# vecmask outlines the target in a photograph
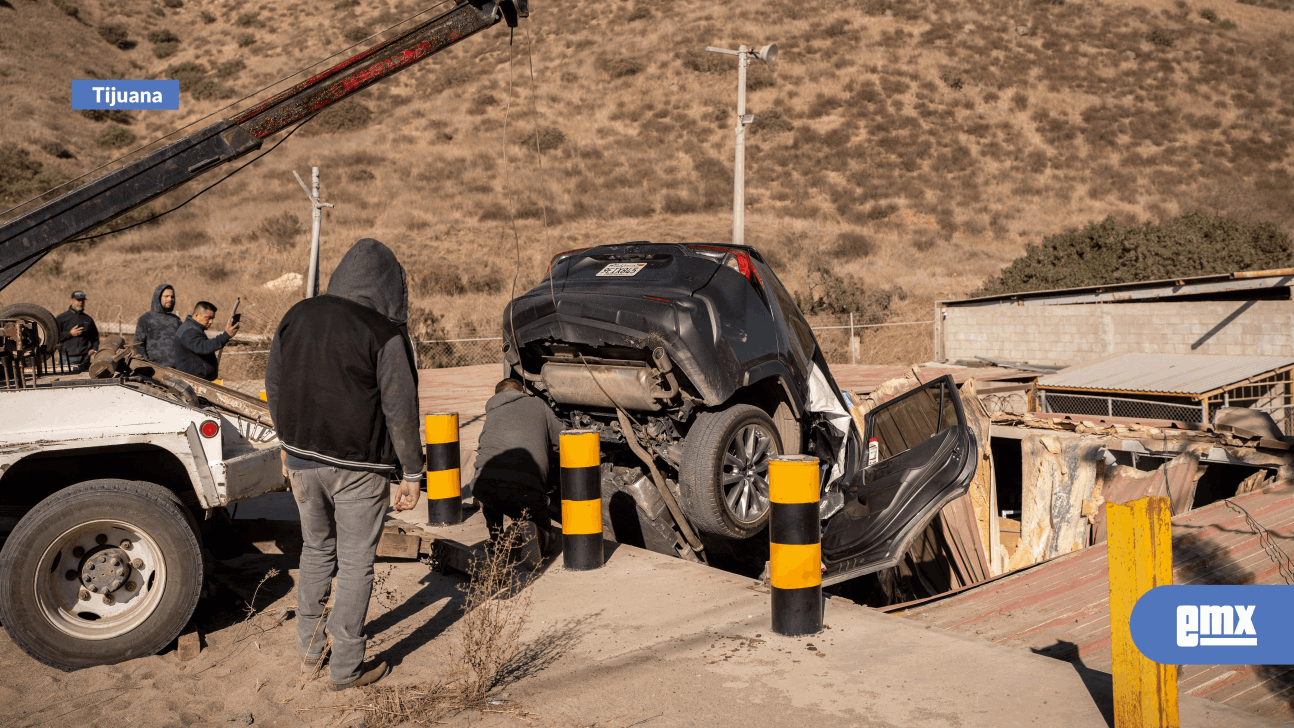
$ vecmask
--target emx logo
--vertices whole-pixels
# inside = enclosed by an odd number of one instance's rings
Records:
[[[1294,586],[1162,586],[1145,593],[1138,601],[1131,616],[1131,633],[1137,647],[1147,658],[1162,664],[1294,664],[1294,624],[1287,616],[1294,613]]]
[[[1177,607],[1177,646],[1182,647],[1213,646],[1257,646],[1258,642],[1252,619],[1257,605],[1220,606],[1216,605],[1182,605]]]

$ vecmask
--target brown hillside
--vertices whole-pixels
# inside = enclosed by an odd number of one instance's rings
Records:
[[[310,210],[291,172],[323,167],[324,199],[338,206],[324,217],[325,274],[354,239],[370,235],[391,244],[409,268],[420,334],[492,335],[516,275],[519,291],[536,283],[553,253],[607,240],[728,240],[735,71],[732,59],[704,53],[704,46],[779,42],[782,57],[775,72],[752,66],[750,106],[757,119],[749,137],[747,239],[769,255],[792,289],[808,293],[815,269],[859,279],[869,295],[901,288],[886,315],[891,320],[925,319],[932,299],[968,293],[1043,236],[1108,216],[1154,222],[1199,208],[1294,229],[1291,144],[1294,138],[1294,14],[1251,5],[1040,0],[769,2],[733,8],[697,0],[624,1],[532,0],[533,16],[510,45],[506,28],[484,33],[362,94],[348,107],[315,120],[266,158],[159,222],[56,253],[0,294],[2,301],[33,300],[61,311],[70,289],[85,288],[98,319],[133,321],[161,279],[179,286],[182,306],[204,297],[225,305],[241,294],[251,329],[268,330],[297,294],[270,294],[261,284],[305,267]],[[0,3],[0,35],[0,160],[26,159],[17,175],[35,184],[30,160],[41,162],[44,179],[82,175],[133,146],[104,147],[127,134],[151,141],[278,80],[420,10],[408,0],[221,2],[210,0],[6,0]],[[89,76],[164,77],[168,72],[188,89],[179,112],[144,112],[95,121],[69,109],[69,80]],[[887,329],[864,340],[873,361],[910,361],[929,356],[929,329]],[[150,207],[165,210],[226,173],[222,170]]]

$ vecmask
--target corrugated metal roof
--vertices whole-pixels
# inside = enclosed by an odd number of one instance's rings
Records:
[[[939,302],[943,306],[955,307],[994,304],[1027,305],[1048,302],[1075,303],[1109,301],[1155,300],[1187,295],[1216,294],[1241,290],[1275,289],[1289,287],[1294,281],[1294,268],[1248,271],[1183,278],[1110,284],[1060,289],[1037,290]]]
[[[1190,395],[1202,394],[1294,364],[1294,358],[1274,356],[1238,356],[1126,354],[1099,362],[1072,368],[1040,378],[1037,384],[1043,388],[1088,389],[1105,391],[1156,392]]]
[[[901,612],[904,617],[996,642],[1030,648],[1038,653],[1108,672],[1111,668],[1107,549],[1103,543],[936,601],[926,603]],[[1294,490],[1280,489],[1252,493],[1211,504],[1173,519],[1174,584],[1284,584],[1291,571],[1289,560],[1294,553]],[[1179,690],[1270,718],[1294,724],[1294,666],[1196,666],[1182,666],[1179,678]],[[1283,560],[1265,551],[1259,537],[1265,529]]]

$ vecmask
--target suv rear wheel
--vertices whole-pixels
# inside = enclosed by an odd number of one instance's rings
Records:
[[[173,492],[148,482],[103,479],[81,483],[58,492],[39,503],[22,518],[0,551],[0,620],[15,643],[38,661],[67,671],[157,653],[176,638],[195,610],[203,579],[203,561],[195,521]]]
[[[782,443],[773,420],[760,408],[742,403],[721,411],[700,414],[687,436],[680,481],[684,510],[692,525],[705,533],[739,539],[752,537],[764,527],[769,513],[768,482],[769,457],[782,453]]]

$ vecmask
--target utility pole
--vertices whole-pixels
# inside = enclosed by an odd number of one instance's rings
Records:
[[[753,122],[755,115],[746,113],[746,85],[747,69],[752,58],[757,58],[772,66],[776,63],[777,55],[776,43],[765,46],[758,51],[752,51],[747,45],[741,45],[737,51],[712,47],[707,47],[706,51],[738,56],[738,74],[737,118],[735,129],[733,218],[732,244],[744,246],[744,216],[745,196],[744,192],[745,156],[744,128]]]
[[[320,184],[320,168],[312,167],[312,182],[311,187],[307,188],[304,182],[294,169],[294,175],[312,203],[312,233],[310,258],[307,283],[306,297],[316,297],[319,293],[319,246],[322,212],[323,207],[332,208],[333,204],[323,203],[319,200]]]

